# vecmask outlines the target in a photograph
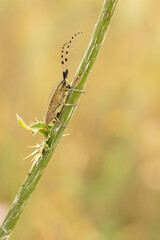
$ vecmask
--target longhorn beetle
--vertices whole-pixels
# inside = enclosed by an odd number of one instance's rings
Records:
[[[58,117],[59,115],[58,109],[64,105],[67,106],[77,106],[74,104],[65,103],[65,99],[69,91],[74,91],[84,93],[84,90],[72,89],[72,85],[69,84],[67,79],[68,73],[67,60],[68,60],[67,56],[73,39],[78,35],[82,33],[83,32],[79,32],[75,34],[74,34],[68,43],[64,43],[62,47],[61,54],[61,61],[63,72],[63,79],[59,84],[56,89],[53,90],[50,96],[49,100],[45,117],[45,123],[47,130],[48,128],[48,124],[52,122],[54,124],[56,119],[60,124],[61,126],[65,127],[61,122]],[[64,49],[67,44],[67,46],[65,54],[65,60],[64,57]]]

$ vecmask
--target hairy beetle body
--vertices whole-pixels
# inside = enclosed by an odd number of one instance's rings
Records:
[[[61,54],[61,61],[63,69],[63,79],[59,84],[55,90],[51,93],[48,104],[45,117],[45,123],[47,130],[48,128],[48,124],[53,123],[54,123],[56,119],[63,127],[65,127],[60,121],[58,117],[59,112],[61,109],[63,105],[70,106],[77,106],[73,104],[65,104],[65,99],[69,91],[74,91],[83,93],[85,91],[81,90],[75,89],[70,88],[73,87],[68,83],[67,78],[68,74],[67,61],[68,60],[67,57],[68,51],[72,41],[74,38],[74,37],[83,32],[79,32],[75,34],[74,34],[71,39],[68,43],[63,44]],[[65,59],[63,54],[64,52],[64,48],[67,44],[67,49],[65,53],[66,54]],[[64,64],[65,62],[65,66],[64,68]]]

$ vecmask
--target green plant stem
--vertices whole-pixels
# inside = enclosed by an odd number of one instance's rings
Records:
[[[19,217],[36,186],[44,170],[52,156],[53,152],[63,135],[64,130],[66,129],[57,122],[56,122],[52,129],[50,138],[48,142],[49,149],[42,152],[35,163],[32,167],[17,195],[8,212],[0,228],[0,240],[4,239],[8,239]],[[98,20],[94,30],[88,47],[81,62],[74,79],[73,83],[78,82],[75,89],[83,89],[89,74],[93,66],[101,46],[105,38],[105,36],[118,0],[105,0]],[[71,118],[75,109],[75,107],[64,106],[59,116],[60,120],[64,125],[68,125]],[[73,91],[69,93],[66,101],[72,104],[77,104],[80,97],[81,93]]]

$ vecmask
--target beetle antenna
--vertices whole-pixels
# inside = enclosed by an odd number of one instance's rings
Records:
[[[61,56],[61,60],[63,71],[63,79],[65,80],[67,78],[68,74],[68,68],[67,63],[68,59],[67,55],[68,56],[69,49],[74,38],[78,35],[84,32],[79,32],[77,33],[76,33],[73,35],[68,43],[64,43],[62,47]],[[65,55],[65,60],[64,57],[64,48],[67,44],[67,47]]]
[[[63,73],[63,78],[65,81],[66,76],[66,72],[64,62],[64,49],[65,47],[68,43],[67,42],[63,44],[61,52],[61,61]]]

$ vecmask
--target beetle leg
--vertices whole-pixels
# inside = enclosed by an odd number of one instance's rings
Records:
[[[76,92],[87,93],[83,90],[82,90],[71,88],[71,87],[68,83],[67,89],[68,87],[67,91],[74,91]]]
[[[67,126],[63,125],[59,118],[58,117],[60,113],[58,112],[55,118],[55,120],[57,120],[62,127],[67,128]]]
[[[83,93],[87,93],[83,90],[75,89],[70,88],[70,89],[67,90],[69,91],[73,91]]]
[[[62,103],[63,105],[68,106],[73,106],[73,107],[78,105],[79,104],[74,104],[66,103]]]

